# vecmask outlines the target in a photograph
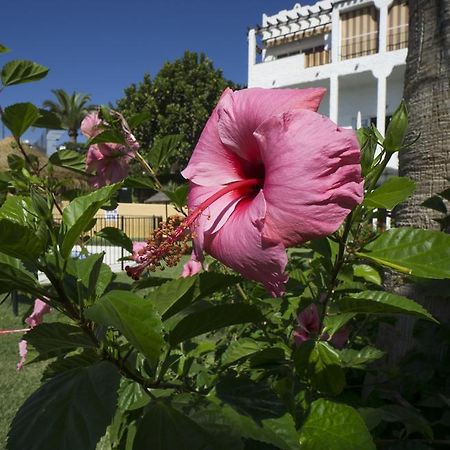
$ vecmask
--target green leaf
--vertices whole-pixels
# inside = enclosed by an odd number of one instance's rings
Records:
[[[56,166],[62,167],[84,175],[86,174],[85,156],[80,153],[73,150],[64,149],[56,152],[51,155],[49,159],[52,164]]]
[[[165,190],[163,191],[175,206],[179,208],[183,208],[187,203],[188,188],[188,184],[184,184],[180,186],[179,186],[174,190],[173,191]]]
[[[391,229],[381,234],[377,239],[366,245],[363,251],[357,253],[358,256],[369,259],[397,271],[419,277],[439,279],[450,278],[450,235],[437,231],[408,228]]]
[[[240,360],[256,353],[263,348],[263,344],[250,338],[241,338],[237,340],[230,343],[225,351],[222,355],[221,360],[224,366],[233,364]]]
[[[106,227],[96,233],[96,236],[102,238],[106,240],[112,244],[122,247],[132,254],[133,251],[133,244],[130,238],[126,234],[125,232],[120,229],[113,227]]]
[[[339,355],[335,349],[330,346],[327,342],[319,341],[315,342],[311,340],[300,345],[294,355],[294,360],[297,373],[302,377],[306,377],[309,382],[314,388],[320,392],[333,395],[337,395],[344,389],[345,383],[345,375],[341,367]]]
[[[102,263],[104,255],[104,253],[99,254],[94,254],[82,259],[70,260],[70,264],[68,264],[68,272],[80,280],[85,288],[88,290],[88,295],[90,296],[94,295],[98,297],[104,293],[113,278],[113,274],[109,266]]]
[[[31,202],[30,198],[17,195],[13,196],[9,196],[3,204],[0,209],[0,218],[3,218],[19,224],[25,226],[29,225],[34,222],[37,218],[33,211]]]
[[[169,135],[162,138],[157,138],[154,143],[148,157],[150,165],[152,166],[154,170],[158,170],[167,160],[171,155],[177,151],[182,141],[182,135]]]
[[[416,186],[414,181],[407,177],[402,177],[392,176],[383,184],[372,192],[368,193],[365,197],[363,204],[368,207],[373,208],[377,208],[392,209],[411,195],[414,191]]]
[[[119,394],[118,407],[123,410],[129,410],[129,411],[142,408],[148,404],[150,400],[150,398],[141,385],[136,382],[129,379],[122,379],[118,394]]]
[[[263,320],[262,315],[256,307],[244,304],[225,304],[212,307],[195,312],[187,316],[180,320],[171,332],[169,336],[169,340],[172,345],[175,345],[186,340],[224,327],[250,322],[258,322]]]
[[[125,145],[126,143],[124,135],[120,131],[113,129],[107,129],[94,137],[90,141],[89,139],[88,145],[91,145],[101,143],[115,143]]]
[[[6,53],[10,51],[11,50],[2,44],[0,44],[0,54],[2,53]]]
[[[35,261],[40,254],[44,251],[44,244],[36,235],[35,231],[27,227],[6,219],[0,219],[0,251],[10,256],[23,260]]]
[[[437,195],[435,195],[431,197],[422,202],[421,206],[446,214],[447,212],[447,208],[442,198]]]
[[[19,260],[0,253],[0,293],[7,293],[14,289],[20,290],[38,296],[42,294],[42,292],[35,277],[25,269],[23,265]]]
[[[149,112],[148,111],[144,111],[139,113],[135,114],[127,119],[127,122],[131,130],[141,125],[144,122],[150,120],[151,116]]]
[[[109,292],[105,295],[91,307],[85,311],[85,316],[99,324],[107,326],[112,326],[121,332],[136,349],[143,353],[154,365],[158,361],[164,342],[162,332],[162,325],[160,316],[155,310],[152,303],[133,293],[126,291],[115,290]]]
[[[115,367],[106,361],[87,367],[82,367],[67,371],[57,376],[39,388],[21,407],[13,420],[8,436],[8,450],[21,450],[25,449],[46,450],[50,449],[67,450],[95,450],[97,443],[105,432],[113,417],[116,406],[119,375]]]
[[[126,178],[124,182],[124,186],[130,188],[140,188],[147,189],[158,190],[154,182],[147,176],[148,177],[138,176],[130,176]]]
[[[80,235],[93,218],[102,205],[112,198],[116,191],[121,187],[121,183],[117,183],[112,185],[106,186],[96,191],[84,196],[74,199],[63,211],[62,220],[67,229],[61,247],[61,253],[64,258],[68,257],[73,247],[79,238]]]
[[[265,381],[255,381],[245,377],[236,377],[228,376],[219,381],[215,388],[217,397],[229,405],[234,409],[241,414],[251,417],[258,422],[264,419],[284,416],[286,412],[286,408],[284,404],[277,395]]]
[[[80,327],[68,324],[57,322],[51,323],[43,323],[27,332],[24,337],[31,346],[35,348],[39,355],[33,362],[45,360],[56,356],[63,355],[78,348],[96,348],[95,343],[83,331]]]
[[[48,73],[49,69],[39,64],[25,60],[13,60],[3,66],[1,74],[1,79],[4,86],[8,86],[35,81],[36,81],[45,77]]]
[[[39,111],[40,117],[33,123],[33,127],[49,129],[56,130],[62,130],[63,128],[60,118],[54,113],[50,111],[40,108]]]
[[[386,135],[384,142],[384,147],[388,153],[393,153],[398,151],[401,149],[408,127],[408,112],[406,106],[406,104],[403,99],[402,102],[394,113],[390,122],[387,128]]]
[[[378,271],[374,268],[366,264],[354,264],[353,267],[353,272],[356,277],[362,278],[366,281],[380,286],[382,283],[381,277]]]
[[[362,418],[355,409],[347,405],[336,403],[323,399],[318,399],[312,403],[310,412],[299,433],[299,441],[302,450],[375,450],[376,448],[371,436]]]
[[[339,301],[339,307],[342,312],[369,313],[394,314],[406,314],[415,316],[437,322],[428,311],[427,311],[419,304],[412,300],[405,297],[382,291],[365,291],[353,294],[350,294]]]
[[[20,138],[27,130],[39,117],[39,109],[30,103],[17,103],[5,108],[2,116],[2,120],[6,127],[10,130],[14,137]]]
[[[364,369],[366,365],[370,363],[383,357],[386,354],[382,351],[370,346],[366,346],[360,350],[350,349],[345,349],[338,351],[343,367],[359,369]]]
[[[168,450],[201,450],[210,448],[210,436],[206,431],[187,416],[168,405],[160,401],[155,401],[146,408],[143,417],[137,426],[137,430],[132,449],[137,450],[149,449]]]
[[[146,297],[147,300],[151,302],[162,317],[164,321],[171,317],[184,307],[190,304],[193,298],[193,287],[196,281],[196,277],[187,277],[170,280],[166,282],[149,293]]]
[[[324,327],[323,332],[328,334],[331,337],[357,314],[353,313],[346,313],[344,314],[336,314],[325,317],[324,323]]]

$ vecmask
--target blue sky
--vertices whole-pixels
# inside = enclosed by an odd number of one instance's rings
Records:
[[[0,42],[10,48],[11,52],[0,56],[0,66],[12,59],[29,59],[42,64],[50,68],[49,76],[39,82],[9,87],[0,94],[0,105],[4,107],[15,102],[30,101],[40,107],[45,99],[52,98],[51,89],[62,88],[69,92],[76,91],[92,94],[92,103],[103,104],[122,98],[124,88],[142,79],[145,72],[155,75],[165,61],[179,58],[186,49],[206,53],[216,66],[223,70],[225,77],[242,84],[247,82],[247,27],[261,23],[262,13],[273,14],[280,10],[293,7],[296,1],[272,0],[230,0],[224,1],[182,0],[24,0],[3,2],[1,9],[2,23],[0,37]],[[311,0],[302,0],[301,5],[315,3]]]

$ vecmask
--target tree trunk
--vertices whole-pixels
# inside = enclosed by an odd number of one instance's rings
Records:
[[[409,130],[406,140],[411,141],[419,135],[419,139],[412,146],[399,153],[399,175],[412,178],[416,183],[416,192],[394,211],[394,222],[396,227],[407,226],[418,228],[439,229],[438,224],[431,219],[440,216],[438,212],[419,206],[423,201],[448,187],[450,174],[449,166],[450,158],[450,0],[409,0],[410,15],[408,53],[405,77],[404,96],[409,112]],[[450,322],[450,302],[448,290],[445,283],[431,282],[428,286],[402,283],[402,277],[388,277],[387,289],[415,300],[420,303],[443,323]],[[395,365],[414,345],[413,333],[414,319],[403,317],[393,326],[383,324],[380,328],[378,344],[389,353],[388,365]],[[439,342],[434,348],[429,350],[439,352]]]
[[[78,130],[76,129],[72,129],[68,131],[69,138],[71,143],[76,144],[77,142]]]

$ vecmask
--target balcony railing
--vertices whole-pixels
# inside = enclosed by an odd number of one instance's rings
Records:
[[[346,40],[341,46],[341,60],[345,60],[364,56],[374,54],[378,52],[378,34],[374,35],[373,34],[368,37],[358,37]]]
[[[403,48],[407,48],[408,44],[408,24],[392,29],[388,29],[387,42],[387,50],[390,51],[398,50]]]

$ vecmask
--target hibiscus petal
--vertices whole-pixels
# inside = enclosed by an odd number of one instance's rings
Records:
[[[184,264],[183,269],[181,276],[181,277],[186,278],[190,276],[193,276],[200,272],[202,268],[202,266],[201,262],[197,261],[196,257],[194,252],[193,252],[189,261]]]
[[[216,107],[207,122],[186,168],[182,171],[182,175],[186,178],[199,185],[208,186],[217,186],[244,179],[241,169],[241,164],[237,155],[225,147],[220,140],[218,132],[218,112]],[[222,94],[222,99],[230,95],[232,91],[228,89]]]
[[[91,139],[97,135],[102,131],[100,126],[102,123],[98,115],[98,112],[95,111],[88,114],[83,120],[80,127],[82,134],[89,139]]]
[[[294,110],[269,119],[254,132],[260,147],[265,169],[265,179],[263,189],[267,204],[267,213],[263,233],[267,239],[280,240],[288,247],[308,240],[325,236],[337,230],[352,208],[362,201],[363,183],[360,173],[360,152],[354,131],[340,128],[327,118],[316,113],[306,110]]]
[[[220,138],[223,144],[242,158],[252,162],[261,161],[258,146],[253,133],[261,124],[271,117],[285,111],[300,108],[316,111],[327,89],[321,88],[295,89],[277,89],[251,88],[237,91],[223,97],[217,106],[219,117],[218,128]]]
[[[261,191],[254,199],[246,198],[239,203],[231,216],[217,233],[205,233],[205,250],[218,260],[250,279],[261,282],[273,296],[279,296],[283,294],[287,277],[284,272],[287,262],[287,257],[284,246],[280,243],[264,242],[260,232],[265,215],[266,207],[263,193]]]

